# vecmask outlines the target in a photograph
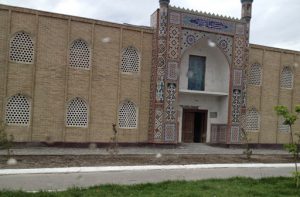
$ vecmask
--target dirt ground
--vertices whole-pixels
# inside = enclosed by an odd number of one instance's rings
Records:
[[[292,162],[292,157],[289,155],[252,155],[250,160],[246,159],[245,155],[114,155],[116,156],[108,155],[83,155],[73,156],[75,155],[45,156],[41,155],[37,156],[13,156],[13,158],[17,160],[17,164],[13,165],[8,165],[6,156],[0,155],[0,169],[30,168],[41,168],[64,167],[96,166],[103,166],[136,165],[158,165],[191,164],[201,164],[224,163],[287,163]]]

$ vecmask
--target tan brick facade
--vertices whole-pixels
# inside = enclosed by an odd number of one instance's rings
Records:
[[[296,51],[285,50],[257,45],[250,45],[250,65],[257,63],[261,65],[262,69],[262,78],[261,85],[259,86],[248,85],[247,90],[247,107],[250,108],[255,107],[260,115],[260,127],[258,131],[250,132],[251,143],[260,143],[279,144],[288,143],[290,139],[290,132],[279,131],[278,126],[280,119],[274,110],[275,105],[286,105],[290,110],[294,110],[295,105],[300,104],[300,95],[298,95],[300,91],[299,76],[300,72],[298,68],[300,64],[300,53]],[[280,87],[280,77],[282,70],[285,66],[289,66],[292,70],[294,76],[292,89],[285,89]],[[298,131],[300,127],[299,121],[294,127],[294,131]]]
[[[119,104],[126,99],[136,103],[138,121],[137,128],[129,129],[118,128],[119,133],[118,137],[120,142],[147,142],[149,111],[149,95],[151,71],[152,49],[152,29],[121,25],[86,19],[4,6],[0,6],[0,84],[1,119],[5,120],[5,107],[10,97],[19,94],[26,96],[31,104],[30,115],[30,124],[26,126],[19,126],[7,125],[7,131],[15,136],[15,141],[21,142],[40,141],[63,142],[108,142],[112,135],[112,123],[118,124],[118,114]],[[20,31],[28,33],[32,38],[34,46],[34,64],[27,64],[17,63],[9,60],[9,50],[10,40],[13,35]],[[83,99],[88,104],[88,126],[84,128],[66,127],[66,109],[69,101],[77,97]],[[69,65],[69,51],[71,43],[77,39],[81,39],[87,42],[91,50],[91,66],[89,70],[72,68]],[[132,45],[138,50],[141,60],[139,72],[127,74],[120,71],[120,65],[122,49]]]

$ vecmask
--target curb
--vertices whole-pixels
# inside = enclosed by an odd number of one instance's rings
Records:
[[[292,168],[296,165],[294,163],[276,164],[252,163],[246,164],[206,164],[184,165],[156,165],[134,166],[117,166],[95,167],[79,167],[57,168],[47,168],[25,169],[6,169],[0,170],[0,176],[7,175],[35,174],[60,174],[79,173],[102,172],[107,172],[128,171],[132,171],[155,170],[173,170],[196,169],[206,169],[229,168]]]

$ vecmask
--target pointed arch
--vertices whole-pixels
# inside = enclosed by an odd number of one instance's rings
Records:
[[[291,68],[287,66],[285,66],[282,70],[280,76],[280,88],[288,89],[292,89],[293,87],[293,72]]]
[[[139,51],[135,47],[131,46],[128,47],[123,49],[122,52],[121,67],[121,71],[124,73],[138,73],[140,69],[140,64],[141,60]]]
[[[118,117],[119,127],[122,128],[137,128],[138,113],[138,109],[135,103],[131,101],[127,100],[121,103],[119,107]]]
[[[248,84],[250,85],[261,86],[262,80],[262,68],[261,64],[258,63],[254,63],[250,65],[249,71]]]
[[[85,100],[78,97],[72,99],[68,102],[66,114],[66,126],[73,127],[87,127],[88,125],[88,106]]]
[[[12,37],[10,41],[10,54],[9,56],[11,61],[19,63],[28,64],[33,64],[34,62],[34,45],[32,37],[27,33],[23,31],[18,31],[20,32],[16,32]]]
[[[256,131],[259,130],[260,126],[260,115],[256,108],[253,107],[253,108],[248,109],[246,113],[246,130],[252,131]]]
[[[71,45],[69,51],[70,55],[69,56],[69,63],[71,67],[75,68],[86,69],[90,69],[91,54],[91,50],[88,43],[85,40],[81,39],[76,39],[78,40],[74,40]]]
[[[25,96],[20,94],[16,94],[18,95],[11,96],[8,100],[6,106],[5,120],[6,124],[11,125],[21,125],[25,126],[30,124],[31,104],[30,100]]]

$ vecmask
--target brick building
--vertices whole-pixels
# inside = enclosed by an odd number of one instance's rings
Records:
[[[107,143],[112,135],[112,123],[117,125],[119,143],[173,143],[190,142],[236,144],[240,143],[241,127],[248,131],[252,144],[281,144],[289,142],[289,129],[274,112],[274,106],[280,104],[285,105],[292,109],[300,100],[300,89],[299,76],[300,52],[249,44],[249,36],[252,4],[252,0],[242,0],[242,15],[240,19],[213,15],[169,6],[169,0],[159,0],[160,8],[151,15],[151,27],[144,27],[120,24],[8,6],[0,5],[0,117],[6,124],[6,132],[13,134],[16,142],[74,142],[79,143],[92,142]],[[300,124],[296,124],[294,128],[300,130]]]

